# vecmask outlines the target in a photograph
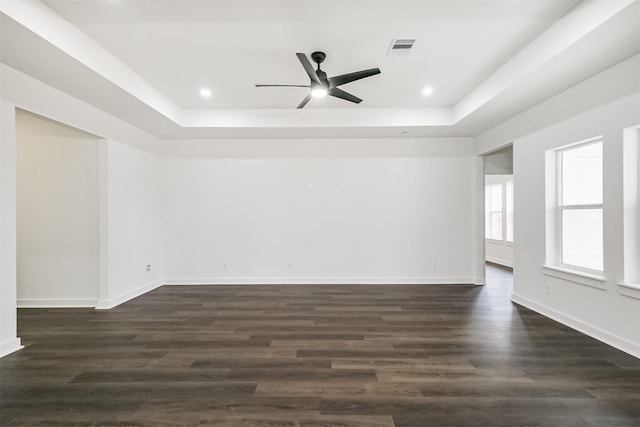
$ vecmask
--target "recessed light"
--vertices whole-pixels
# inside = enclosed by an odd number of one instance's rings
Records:
[[[200,96],[204,98],[210,98],[212,94],[211,90],[207,88],[201,88],[199,94],[200,92]]]
[[[428,87],[423,88],[422,93],[423,96],[428,96],[432,95],[434,91],[433,87],[429,86],[426,86]]]

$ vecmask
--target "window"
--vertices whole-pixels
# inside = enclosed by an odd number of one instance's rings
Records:
[[[558,244],[559,264],[575,268],[599,271],[603,271],[603,203],[602,140],[598,139],[565,148],[557,151],[557,196],[556,223],[559,228]]]
[[[486,225],[485,229],[486,233],[486,238],[498,240],[502,240],[503,217],[502,212],[502,184],[486,185],[485,197],[486,211]]]
[[[513,242],[513,181],[509,180],[505,181],[505,177],[511,179],[511,175],[494,175],[495,179],[502,182],[485,185],[485,237],[488,239]]]

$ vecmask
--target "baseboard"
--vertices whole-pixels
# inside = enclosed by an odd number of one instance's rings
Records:
[[[159,287],[163,284],[161,280],[155,280],[137,288],[122,294],[116,297],[106,300],[99,300],[95,308],[100,310],[105,309],[110,309],[115,307],[130,300]]]
[[[508,267],[513,269],[513,261],[506,260],[493,257],[487,256],[485,261],[495,264]]]
[[[17,299],[16,304],[18,308],[85,308],[90,307],[92,308],[96,306],[97,300],[95,299],[78,299],[74,298],[62,299]]]
[[[511,294],[511,301],[534,311],[556,321],[605,343],[635,357],[640,358],[640,344],[633,342],[610,333],[599,328],[535,302],[529,299],[515,294]]]
[[[273,285],[277,284],[292,285],[312,285],[361,284],[365,285],[386,284],[473,284],[477,282],[471,277],[386,277],[377,277],[358,276],[354,277],[223,277],[201,278],[171,278],[163,280],[165,285]]]
[[[0,358],[1,358],[23,348],[20,338],[13,338],[0,343]]]

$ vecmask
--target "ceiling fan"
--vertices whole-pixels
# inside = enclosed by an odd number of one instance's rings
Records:
[[[326,73],[320,69],[320,65],[325,59],[327,55],[323,52],[316,51],[311,54],[311,58],[317,65],[317,70],[314,70],[312,65],[307,57],[304,53],[295,53],[310,79],[310,85],[288,85],[266,84],[256,84],[255,87],[299,87],[310,88],[310,92],[300,103],[296,109],[301,109],[313,98],[321,98],[327,95],[346,100],[355,103],[361,103],[361,99],[343,90],[338,88],[338,86],[381,73],[380,68],[374,68],[341,75],[328,78]]]

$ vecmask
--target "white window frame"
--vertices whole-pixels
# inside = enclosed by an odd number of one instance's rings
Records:
[[[598,288],[605,289],[604,265],[602,270],[591,269],[571,264],[564,263],[562,259],[562,213],[566,210],[593,209],[601,209],[604,216],[604,203],[590,204],[563,204],[562,189],[562,153],[592,144],[603,143],[603,167],[604,165],[604,145],[602,136],[598,136],[547,151],[545,175],[546,185],[546,262],[544,266],[545,274],[551,276]],[[603,230],[603,245],[604,243],[604,228]]]
[[[513,244],[515,239],[515,235],[514,228],[515,221],[513,219],[511,223],[512,235],[510,240],[509,238],[508,228],[509,222],[509,210],[508,201],[509,203],[508,190],[510,184],[511,186],[511,212],[515,220],[514,208],[515,210],[515,205],[514,201],[515,195],[515,188],[513,178],[512,180],[505,182],[503,188],[503,239],[506,243]]]
[[[594,139],[575,144],[556,150],[557,160],[557,190],[556,213],[557,216],[556,223],[559,227],[557,236],[558,250],[558,264],[560,267],[594,274],[602,274],[604,270],[591,269],[571,264],[565,263],[562,258],[563,250],[563,237],[562,223],[563,213],[568,211],[589,210],[600,210],[603,215],[604,211],[604,202],[587,204],[586,203],[574,204],[563,204],[563,164],[562,157],[564,153],[590,146],[588,145],[602,144],[602,138],[594,138]]]
[[[624,214],[623,226],[624,242],[624,282],[618,284],[618,290],[620,294],[633,298],[640,299],[640,266],[637,261],[640,257],[640,124],[623,130],[623,192]]]
[[[491,224],[492,214],[497,213],[501,213],[501,238],[499,239],[492,237],[487,236],[489,229],[485,230],[485,239],[490,241],[501,242],[505,240],[505,214],[504,185],[501,183],[494,184],[489,184],[485,185],[485,193],[487,198],[485,200],[485,224]],[[493,210],[487,209],[487,204],[491,207],[491,188],[495,187],[499,187],[501,195],[501,203],[500,210]]]

